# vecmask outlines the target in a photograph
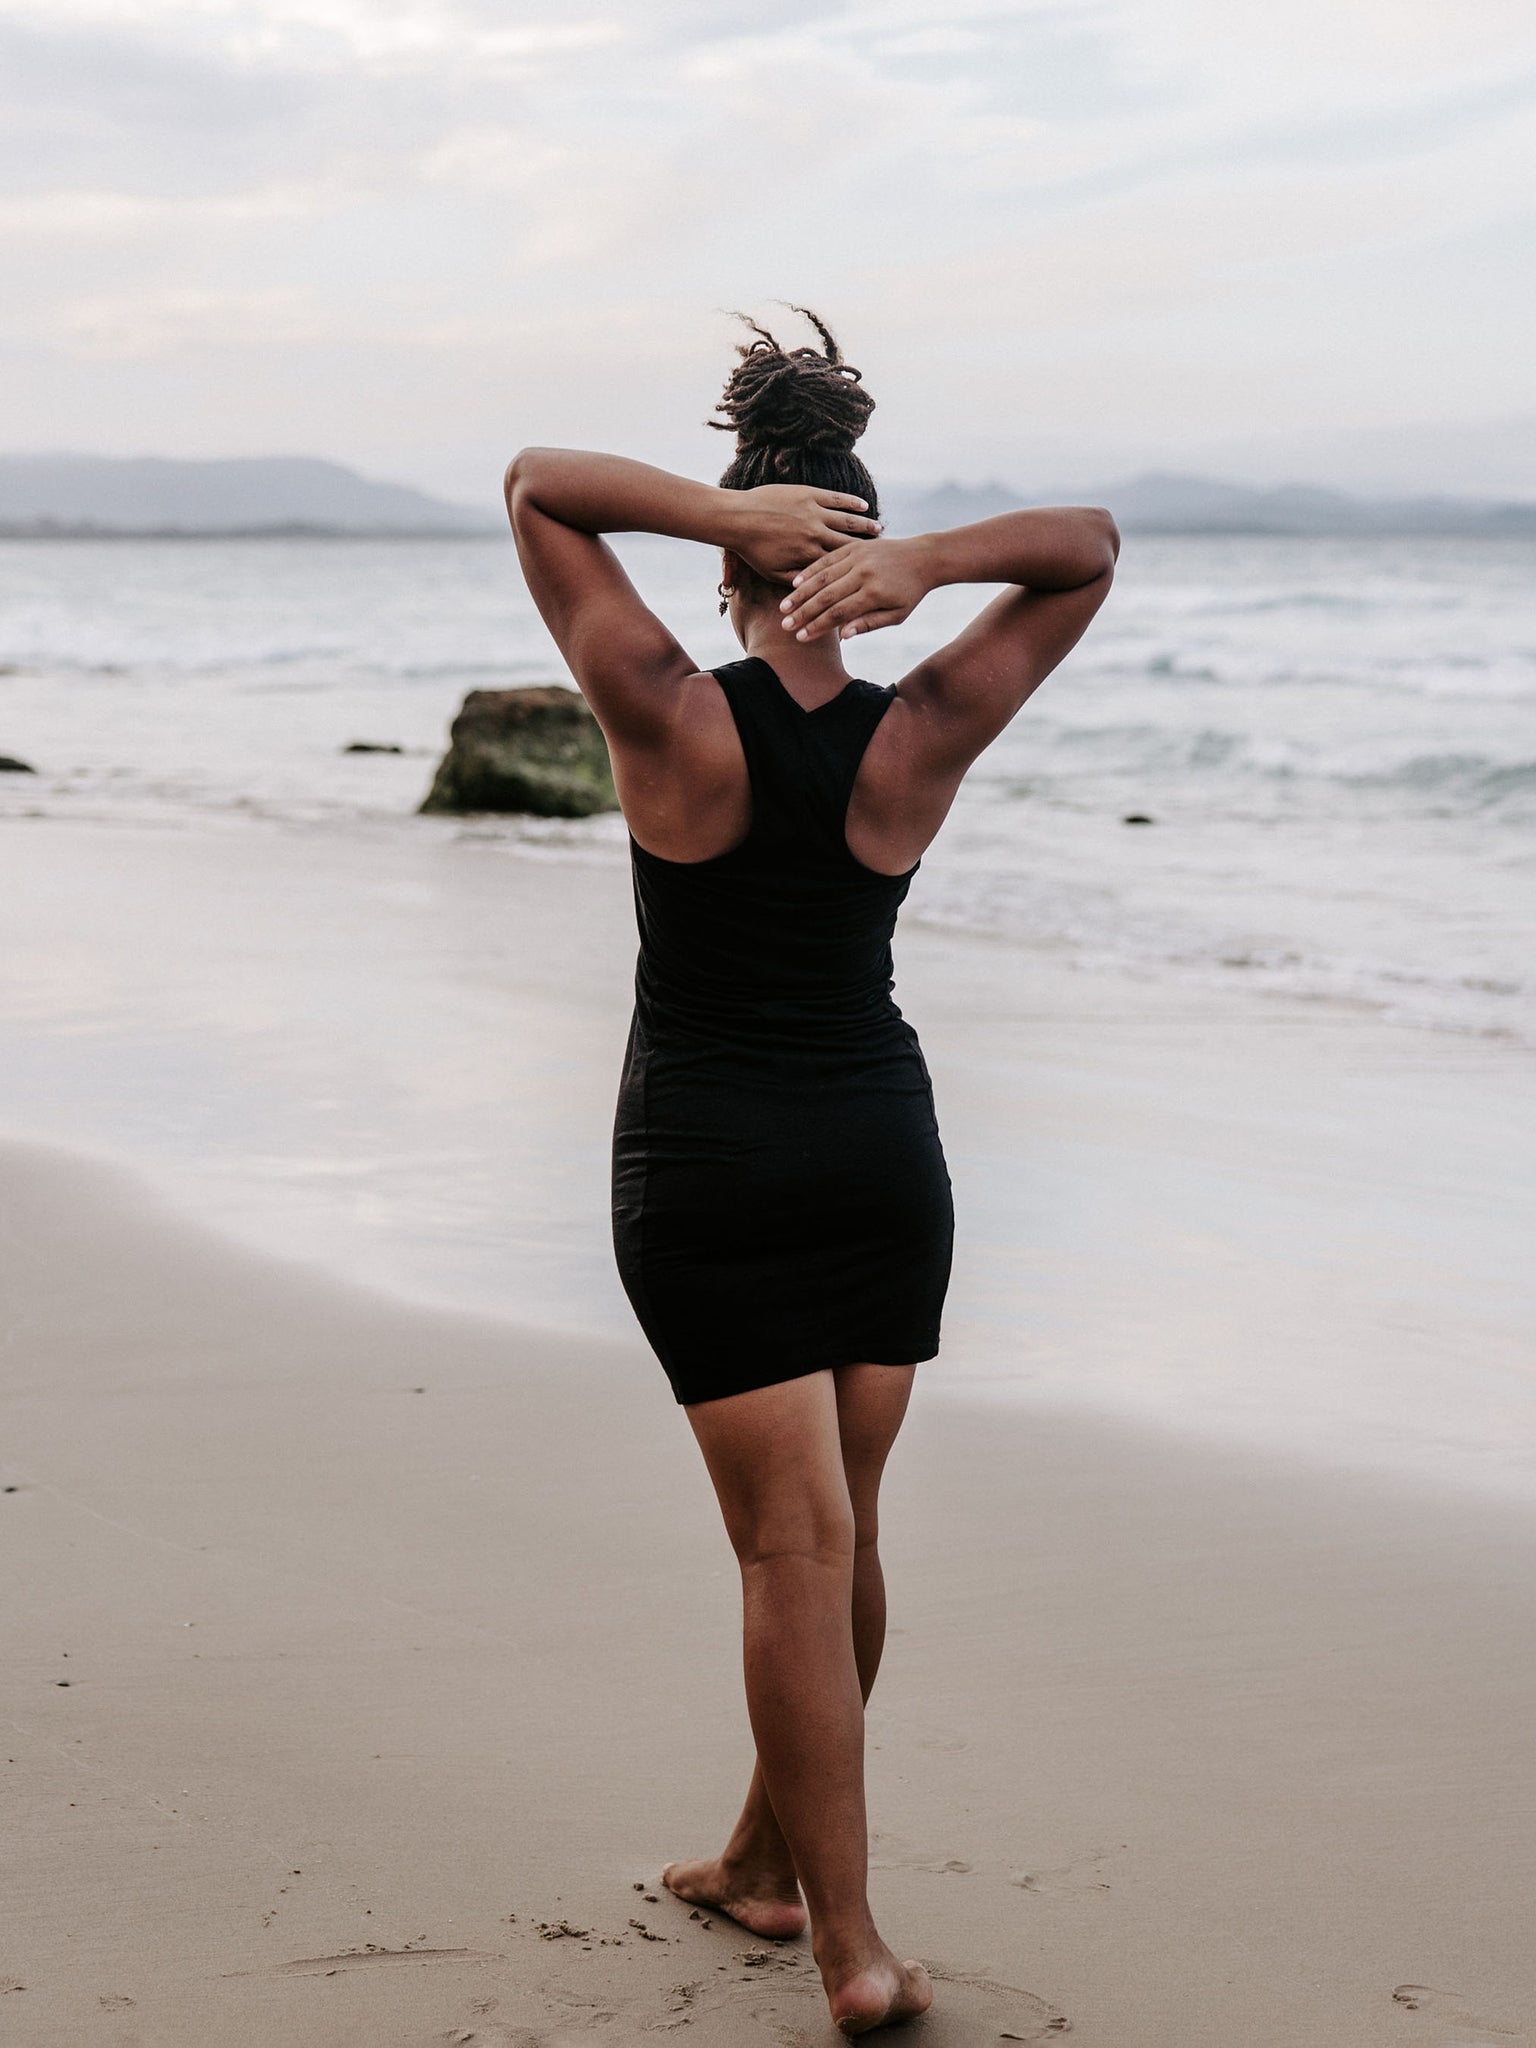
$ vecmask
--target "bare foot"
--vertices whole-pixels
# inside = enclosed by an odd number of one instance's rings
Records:
[[[831,1982],[825,1980],[832,2020],[845,2035],[854,2036],[912,2019],[928,2010],[934,1994],[927,1971],[917,1962],[900,1963],[887,1949],[879,1959],[850,1976]]]
[[[789,1940],[803,1933],[808,1918],[794,1878],[737,1868],[720,1859],[673,1863],[662,1871],[662,1883],[673,1893],[691,1904],[717,1909],[763,1939]]]

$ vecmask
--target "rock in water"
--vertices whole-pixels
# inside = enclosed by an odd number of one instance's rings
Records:
[[[421,809],[425,812],[510,812],[559,817],[580,817],[619,808],[605,742],[591,711],[576,693],[556,686],[470,691],[451,727],[451,743]]]
[[[29,764],[16,757],[0,754],[0,773],[36,774],[36,770]]]

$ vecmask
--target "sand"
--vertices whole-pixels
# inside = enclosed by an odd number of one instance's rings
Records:
[[[30,2048],[546,2044],[674,2031],[705,2048],[830,2041],[804,1944],[768,1951],[718,1917],[708,1928],[655,1884],[662,1862],[718,1847],[750,1762],[737,1668],[735,1575],[694,1445],[613,1281],[605,1215],[606,1145],[634,940],[620,851],[532,845],[386,818],[350,828],[207,821],[156,828],[13,819],[0,849],[0,1138],[0,1220],[0,1505],[7,1814],[0,1915],[0,2040]],[[1535,2042],[1536,1414],[1528,1065],[1517,1049],[1398,1029],[1358,1011],[1129,981],[922,924],[900,938],[899,988],[933,1066],[963,1226],[942,1362],[925,1370],[887,1485],[886,1539],[894,1627],[869,1726],[874,1898],[890,1939],[935,1968],[940,1998],[917,2041],[1076,2040],[1102,2048],[1371,2048]]]
[[[736,1667],[734,1574],[688,1430],[640,1346],[413,1308],[194,1228],[129,1175],[45,1148],[0,1149],[7,1827],[0,1958],[0,2037],[23,2048],[547,2044],[671,2033],[705,2048],[829,2039],[804,1943],[768,1952],[719,1917],[707,1928],[653,1882],[663,1861],[717,1845],[749,1762]],[[1048,1407],[1006,1411],[949,1397],[922,1383],[888,1480],[887,1545],[894,1630],[869,1722],[874,1900],[890,1939],[934,1968],[939,1999],[913,2038],[930,2047],[1067,2037],[1089,2048],[1384,2048],[1535,2041],[1536,1522],[1524,1505],[1209,1445]]]

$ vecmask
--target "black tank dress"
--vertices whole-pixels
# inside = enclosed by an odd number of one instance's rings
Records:
[[[671,863],[630,842],[640,947],[635,1006],[619,1097],[613,1145],[613,1229],[619,1276],[680,1403],[698,1403],[850,1363],[912,1364],[935,1356],[951,1260],[954,1213],[927,1068],[915,1033],[892,1001],[891,935],[913,874],[885,877],[859,864],[845,845],[846,810],[863,751],[895,693],[858,679],[817,709],[802,709],[766,663],[751,657],[714,671],[739,731],[751,787],[752,821],[745,839],[724,855],[697,863]]]

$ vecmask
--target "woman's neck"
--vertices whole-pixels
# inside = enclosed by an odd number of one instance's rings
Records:
[[[842,657],[842,642],[830,635],[809,643],[797,641],[780,623],[781,613],[754,610],[741,624],[740,633],[747,654],[768,664],[792,694],[811,707],[839,693],[850,679]]]

